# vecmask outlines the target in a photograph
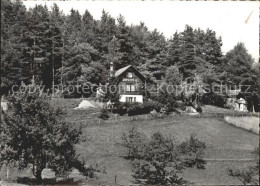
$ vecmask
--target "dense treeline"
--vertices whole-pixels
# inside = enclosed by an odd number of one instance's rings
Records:
[[[177,79],[178,81],[193,82],[198,74],[204,83],[211,85],[222,82],[232,85],[244,84],[251,85],[251,93],[248,99],[255,100],[259,98],[259,64],[254,65],[253,60],[242,43],[238,44],[224,56],[221,50],[222,42],[221,37],[217,37],[215,32],[209,29],[205,30],[195,29],[187,25],[183,32],[175,32],[171,38],[167,40],[164,35],[156,30],[150,31],[142,22],[138,25],[127,25],[122,15],[115,19],[103,10],[101,20],[95,20],[87,10],[81,16],[78,11],[72,9],[69,15],[64,15],[55,3],[50,10],[44,5],[36,5],[33,9],[26,10],[25,6],[19,1],[13,1],[3,0],[1,5],[1,94],[7,94],[13,84],[29,84],[33,79],[38,84],[44,85],[46,90],[54,91],[53,85],[65,88],[70,85],[79,86],[86,84],[93,86],[106,83],[108,79],[109,62],[113,61],[116,69],[132,64],[147,77],[148,82],[154,82],[163,80],[167,81]],[[83,95],[70,95],[74,97]]]

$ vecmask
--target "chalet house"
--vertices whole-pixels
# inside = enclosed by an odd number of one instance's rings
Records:
[[[114,73],[113,64],[111,61],[110,68],[110,77],[113,76],[117,79],[118,90],[120,95],[119,101],[122,102],[136,102],[143,103],[143,94],[145,82],[146,79],[134,66],[130,65],[127,66],[118,70]]]

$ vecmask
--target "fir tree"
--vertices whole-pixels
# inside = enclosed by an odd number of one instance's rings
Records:
[[[181,34],[182,41],[181,45],[182,55],[179,64],[178,63],[181,72],[183,73],[185,79],[187,78],[191,78],[191,80],[194,76],[196,68],[195,53],[195,44],[193,28],[187,25],[186,25],[185,29]]]

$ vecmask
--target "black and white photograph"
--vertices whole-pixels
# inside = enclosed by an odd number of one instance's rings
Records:
[[[137,0],[133,1],[105,0],[44,0],[1,0],[1,53],[0,76],[0,186],[55,185],[117,186],[144,185],[259,185],[259,141],[260,83],[259,33],[260,1],[217,1]]]

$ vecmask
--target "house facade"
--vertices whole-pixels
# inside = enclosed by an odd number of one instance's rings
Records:
[[[118,70],[114,73],[113,72],[113,63],[111,63],[110,66],[110,72],[111,76],[115,76],[117,80],[118,89],[120,97],[119,100],[121,102],[129,102],[131,103],[136,102],[143,103],[143,97],[145,81],[145,78],[134,66],[130,65],[127,66]]]

